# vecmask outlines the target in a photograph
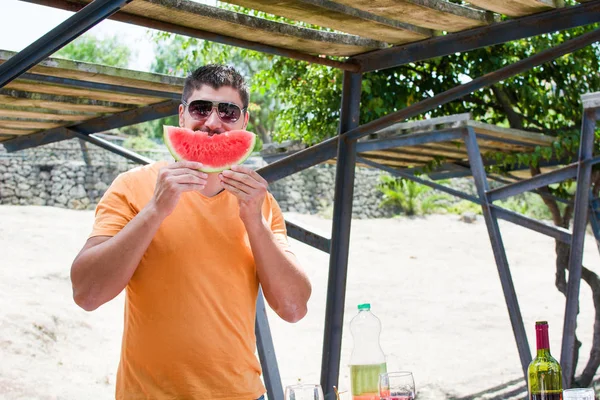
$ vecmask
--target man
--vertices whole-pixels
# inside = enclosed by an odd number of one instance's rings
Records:
[[[240,165],[219,174],[207,174],[199,171],[200,164],[193,162],[160,162],[131,170],[117,177],[98,205],[92,233],[71,267],[74,301],[84,309],[90,311],[109,301],[126,288],[125,320],[121,356],[117,377],[116,399],[257,399],[266,392],[260,380],[260,366],[256,358],[254,329],[255,305],[259,282],[270,306],[286,321],[296,322],[306,314],[311,288],[308,278],[289,250],[282,213],[267,188],[267,182],[253,170]],[[248,122],[248,92],[243,78],[233,68],[210,64],[195,71],[185,81],[179,113],[179,126],[215,134],[246,127]]]

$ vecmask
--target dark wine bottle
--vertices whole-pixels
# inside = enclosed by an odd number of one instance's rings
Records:
[[[528,391],[530,400],[562,400],[562,372],[559,362],[551,356],[549,344],[548,323],[545,321],[540,321],[536,323],[537,355],[530,364],[528,368]]]

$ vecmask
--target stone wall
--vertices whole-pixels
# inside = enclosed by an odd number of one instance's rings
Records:
[[[87,161],[84,160],[82,148],[79,140],[75,139],[8,154],[0,145],[0,204],[27,205],[44,205],[75,209],[93,209],[110,184],[118,174],[133,167],[133,163],[93,145],[87,144],[84,148]]]
[[[335,166],[322,164],[270,184],[270,190],[278,201],[282,210],[314,214],[318,213],[328,217],[332,217],[335,182]],[[360,167],[356,169],[353,205],[353,218],[370,218],[389,217],[393,215],[394,210],[379,207],[382,197],[381,192],[376,188],[382,171]]]
[[[136,166],[136,164],[89,143],[83,147],[78,138],[9,154],[0,145],[0,204],[29,205],[44,205],[75,209],[93,209],[108,187],[118,174]],[[271,184],[270,190],[279,203],[283,211],[318,214],[328,217],[332,217],[335,180],[335,165],[321,164]],[[376,218],[393,216],[398,210],[379,207],[383,196],[377,188],[382,171],[359,167],[356,171],[353,210],[353,218]],[[473,193],[474,189],[471,180],[461,180],[453,182],[452,186],[461,190]],[[167,159],[168,153],[165,149],[143,154],[155,159]],[[250,158],[249,163],[253,168],[266,164],[261,158]]]

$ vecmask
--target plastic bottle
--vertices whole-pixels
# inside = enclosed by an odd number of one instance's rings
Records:
[[[380,345],[381,322],[370,310],[370,304],[360,304],[358,307],[359,313],[350,321],[350,327],[353,338],[354,345],[350,360],[351,384],[353,400],[379,400],[379,392],[378,388],[379,378],[379,374],[387,372],[385,356]]]

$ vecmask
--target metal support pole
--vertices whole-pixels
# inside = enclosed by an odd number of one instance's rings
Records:
[[[321,369],[321,384],[327,400],[335,399],[333,387],[338,385],[339,375],[346,285],[351,225],[356,158],[356,142],[340,136],[345,132],[359,125],[360,104],[362,75],[348,72],[344,72],[344,77],[340,121],[334,203],[334,207],[326,310],[322,360]]]
[[[527,381],[527,368],[532,359],[531,354],[517,297],[511,275],[508,262],[497,219],[494,211],[491,207],[486,193],[489,188],[481,155],[474,130],[469,127],[465,133],[465,140],[471,168],[473,176],[481,202],[483,213],[491,243],[511,322],[516,341],[525,379]]]
[[[153,160],[140,155],[123,147],[119,146],[101,138],[94,136],[80,133],[74,130],[71,130],[76,137],[80,139],[91,143],[97,146],[135,162],[139,164],[145,165],[154,162]]]
[[[596,121],[595,110],[584,110],[579,155],[579,166],[577,176],[577,188],[576,192],[573,222],[573,229],[569,262],[569,270],[565,316],[561,352],[561,364],[563,371],[564,388],[570,388],[574,369],[575,337],[576,323],[579,305],[579,295],[583,256],[584,242],[588,217],[589,193],[591,182],[592,163],[586,161],[592,159]]]
[[[131,0],[96,0],[91,3],[44,35],[33,43],[12,57],[0,66],[0,89],[39,62],[64,46],[80,35],[88,30],[117,11]]]
[[[280,400],[284,400],[284,394],[276,356],[275,354],[272,336],[268,321],[263,293],[261,288],[259,291],[256,306],[255,332],[257,341],[257,348],[263,372],[263,376],[269,399]]]

